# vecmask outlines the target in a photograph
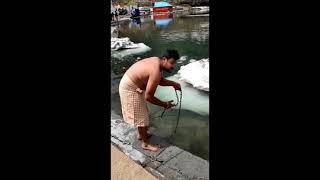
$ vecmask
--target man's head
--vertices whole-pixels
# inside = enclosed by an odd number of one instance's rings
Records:
[[[168,72],[170,72],[175,68],[176,62],[180,57],[177,51],[175,50],[170,50],[168,49],[162,57],[161,59],[162,63],[162,69]]]

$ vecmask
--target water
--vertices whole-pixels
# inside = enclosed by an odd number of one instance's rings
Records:
[[[185,56],[183,60],[178,62],[175,71],[169,74],[164,72],[165,77],[171,76],[177,73],[181,66],[189,63],[191,58],[198,60],[204,58],[208,58],[209,50],[209,17],[187,17],[177,14],[171,15],[159,21],[158,19],[154,20],[150,16],[143,18],[137,20],[139,21],[124,22],[119,25],[119,37],[129,37],[132,42],[139,43],[143,43],[152,48],[152,50],[143,54],[137,55],[131,55],[120,59],[114,58],[111,59],[111,82],[111,108],[117,113],[121,115],[121,108],[118,90],[118,86],[123,74],[132,64],[136,62],[138,57],[142,58],[153,56],[161,56],[167,48],[178,50],[180,56]],[[209,116],[188,110],[181,110],[179,125],[176,134],[172,135],[176,124],[178,111],[177,109],[171,109],[166,112],[163,118],[150,118],[150,125],[153,133],[158,136],[168,139],[171,143],[196,155],[208,160],[209,150]],[[148,104],[150,111],[150,116],[154,117],[160,115],[163,109],[160,107],[150,104]],[[209,93],[194,89],[194,91],[198,91],[203,96],[207,97]],[[188,94],[183,93],[183,99],[188,98]]]

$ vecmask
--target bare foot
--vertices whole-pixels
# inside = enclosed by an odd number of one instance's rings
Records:
[[[142,143],[141,147],[146,150],[154,151],[155,152],[159,150],[160,149],[160,145],[154,145],[146,143]]]
[[[153,134],[147,134],[147,138],[150,138],[152,135]],[[142,139],[138,133],[138,138],[137,136],[138,140],[142,140]]]

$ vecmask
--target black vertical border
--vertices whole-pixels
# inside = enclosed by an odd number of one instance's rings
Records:
[[[105,159],[104,157],[104,164],[103,168],[105,173],[104,174],[104,180],[109,179],[111,179],[111,149],[110,151],[111,145],[111,128],[110,130],[111,124],[110,122],[111,118],[111,90],[110,92],[111,84],[111,59],[110,40],[111,36],[110,32],[111,30],[110,11],[111,7],[110,6],[110,1],[112,0],[104,0],[105,7],[104,10],[104,46],[105,52],[104,65],[103,69],[105,70],[104,77],[104,83],[103,81],[104,87],[104,121],[104,133],[105,137],[103,152],[106,157]]]

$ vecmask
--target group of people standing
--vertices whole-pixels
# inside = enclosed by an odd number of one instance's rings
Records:
[[[111,18],[112,16],[111,20],[114,21],[116,20],[117,22],[118,20],[119,11],[116,7],[115,9],[111,11]]]
[[[111,9],[111,21],[117,21],[118,23],[119,19],[120,18],[118,18],[120,14],[127,14],[127,10],[125,8],[124,10],[118,7],[119,8],[115,8],[115,7]],[[138,7],[130,6],[129,9],[130,15],[131,13],[131,18],[139,17],[140,15],[140,11]],[[123,12],[124,11],[126,12]]]

